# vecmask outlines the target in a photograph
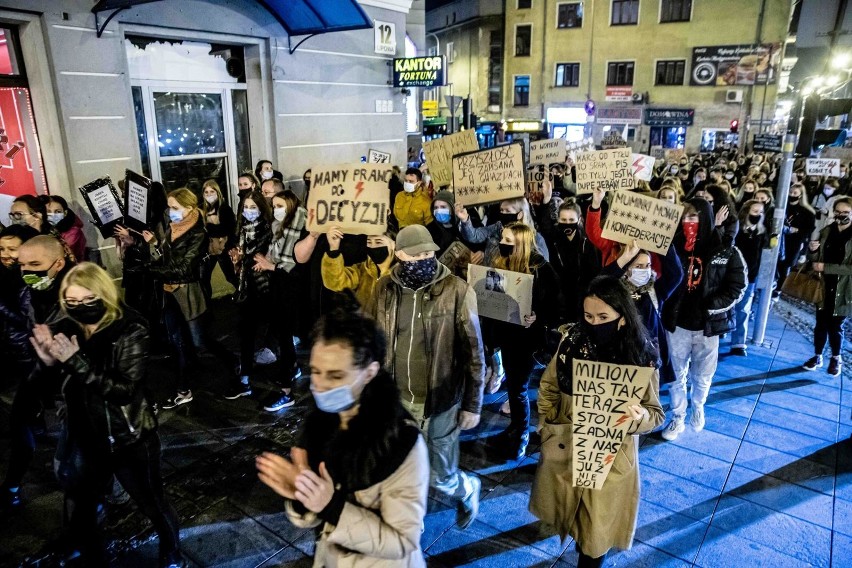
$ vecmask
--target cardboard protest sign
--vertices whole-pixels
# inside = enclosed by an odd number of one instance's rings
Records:
[[[312,181],[308,201],[308,215],[307,230],[325,233],[332,227],[339,227],[344,233],[355,234],[380,235],[386,231],[388,215],[390,211],[388,183],[392,174],[391,165],[363,164],[340,164],[342,165],[316,167],[312,168]]]
[[[118,191],[109,177],[105,176],[83,185],[79,189],[95,224],[104,238],[111,238],[114,234],[114,229],[116,225],[124,224],[124,219],[122,203]]]
[[[806,160],[806,175],[839,177],[840,173],[840,159],[820,159],[810,158]]]
[[[623,441],[630,435],[626,432],[634,422],[626,410],[630,406],[640,403],[655,371],[653,367],[641,367],[575,359],[571,362],[573,367],[572,442],[572,486],[598,490],[602,488]]]
[[[686,156],[685,150],[682,148],[678,148],[676,149],[666,149],[664,152],[664,157],[667,162],[675,162]]]
[[[391,162],[391,154],[389,153],[379,151],[370,149],[368,152],[368,163],[382,163],[387,164]]]
[[[126,172],[124,186],[124,195],[126,223],[129,228],[139,231],[148,229],[148,205],[149,193],[151,188],[152,180],[128,169]]]
[[[538,164],[548,165],[554,163],[564,163],[567,156],[567,141],[562,137],[557,139],[549,139],[530,142],[530,158],[528,163],[531,165]]]
[[[662,146],[652,146],[650,152],[651,155],[656,159],[661,160],[665,158],[665,152]]]
[[[567,152],[574,160],[578,154],[595,150],[595,146],[594,139],[590,137],[577,141],[567,143]]]
[[[479,150],[479,144],[474,130],[467,130],[423,143],[423,148],[426,158],[428,168],[434,184],[438,187],[449,186],[452,182],[452,158],[457,154],[471,152]]]
[[[821,158],[828,158],[839,159],[843,163],[852,162],[852,148],[838,147],[824,147],[821,152]]]
[[[655,157],[641,154],[635,154],[631,154],[632,169],[635,180],[639,180],[650,181],[653,176],[653,170],[655,165],[656,159]]]
[[[576,156],[576,194],[592,193],[596,189],[606,190],[633,189],[634,185],[633,171],[631,165],[632,151],[628,148],[613,149],[581,153]]]
[[[444,253],[437,259],[448,268],[456,275],[465,279],[467,278],[467,268],[470,263],[472,255],[472,251],[460,241],[456,240],[448,247]]]
[[[467,281],[474,290],[477,297],[478,312],[480,316],[521,325],[523,324],[523,317],[532,313],[532,301],[533,275],[472,264],[468,268]]]
[[[452,175],[456,204],[469,205],[499,201],[524,196],[526,187],[522,144],[514,143],[465,154],[457,155],[452,158]]]
[[[527,190],[525,195],[531,205],[540,205],[543,200],[543,184],[546,180],[552,182],[554,177],[554,170],[543,165],[534,165],[527,168]]]
[[[670,246],[676,230],[680,222],[683,206],[638,193],[626,191],[615,191],[601,235],[605,239],[628,244],[635,240],[640,248],[660,254],[665,254]]]

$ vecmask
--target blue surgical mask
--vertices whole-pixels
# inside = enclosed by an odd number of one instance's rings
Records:
[[[179,210],[169,209],[168,215],[171,222],[173,223],[177,223],[183,220],[183,213]]]
[[[439,209],[434,211],[434,216],[436,220],[440,223],[445,224],[450,222],[451,218],[451,214],[449,210],[445,209]]]
[[[52,225],[57,225],[65,217],[65,213],[52,213],[47,215],[48,222]]]
[[[260,217],[260,213],[259,209],[243,209],[243,216],[247,221],[252,222],[256,221]]]
[[[321,411],[329,413],[338,413],[352,408],[356,402],[352,392],[352,387],[349,383],[336,388],[321,392],[314,389],[312,384],[310,388],[317,406]]]

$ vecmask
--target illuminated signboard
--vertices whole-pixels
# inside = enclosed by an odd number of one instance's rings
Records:
[[[446,64],[444,56],[427,56],[429,57],[397,58],[393,59],[393,87],[424,87],[428,88],[446,85]]]
[[[543,129],[541,121],[509,121],[508,124],[508,131],[513,132],[537,132]]]

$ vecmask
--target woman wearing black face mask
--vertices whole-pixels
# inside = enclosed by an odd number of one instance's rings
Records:
[[[146,322],[137,312],[120,304],[118,290],[107,272],[93,263],[83,263],[70,270],[60,287],[61,317],[49,325],[35,325],[32,344],[42,364],[37,373],[59,375],[66,405],[65,428],[67,436],[57,453],[59,480],[65,487],[70,517],[62,543],[79,550],[86,566],[106,566],[105,545],[97,518],[98,505],[102,500],[106,484],[114,474],[139,508],[152,522],[159,536],[160,566],[176,567],[186,566],[179,549],[179,529],[176,514],[165,497],[160,471],[160,442],[157,432],[157,420],[145,395],[147,374],[149,336]]]
[[[657,354],[636,310],[633,300],[622,282],[613,277],[600,277],[592,281],[584,301],[584,323],[567,325],[557,353],[542,376],[538,401],[539,427],[542,437],[541,457],[530,498],[530,511],[564,538],[569,534],[576,541],[580,567],[601,567],[610,548],[629,549],[632,544],[639,504],[638,435],[651,431],[665,420],[658,394],[659,384],[656,371],[638,404],[628,407],[626,417],[632,421],[603,486],[599,491],[572,487],[570,472],[573,468],[572,441],[573,359],[652,367],[656,366]]]
[[[759,272],[763,250],[768,246],[769,236],[764,223],[766,216],[764,204],[756,200],[749,200],[742,205],[739,215],[741,228],[735,240],[735,245],[740,251],[746,264],[748,281],[743,296],[737,303],[734,310],[735,326],[731,336],[731,355],[747,356],[748,321],[751,313],[755,291],[755,284]]]
[[[321,270],[323,285],[328,289],[334,292],[350,292],[362,307],[366,305],[370,298],[375,284],[380,277],[388,273],[393,265],[395,245],[391,237],[383,235],[367,236],[367,260],[346,267],[340,249],[341,242],[345,237],[344,233],[337,227],[332,227],[327,234],[329,250],[323,257]]]
[[[543,343],[545,328],[555,328],[561,309],[562,298],[558,278],[552,266],[535,250],[534,231],[522,223],[513,223],[503,228],[499,245],[500,257],[492,264],[495,268],[533,275],[532,314],[522,314],[522,325],[494,320],[488,321],[492,328],[492,334],[501,350],[505,369],[511,419],[510,427],[493,439],[492,444],[500,449],[509,460],[519,460],[524,457],[529,438],[530,411],[527,390],[534,365],[533,354]]]
[[[828,375],[835,377],[840,375],[842,366],[841,355],[843,338],[842,329],[845,319],[852,314],[852,229],[852,198],[840,197],[833,204],[834,221],[819,232],[819,241],[811,241],[809,259],[813,261],[813,271],[824,273],[825,290],[823,303],[817,305],[816,322],[814,333],[814,356],[803,365],[806,370],[812,371],[823,365],[822,354],[827,339],[830,346],[832,355],[828,368]]]
[[[815,226],[815,210],[810,206],[804,186],[800,183],[795,183],[790,189],[784,224],[782,230],[783,236],[777,272],[777,287],[772,296],[777,297],[792,267],[797,264],[803,251],[803,246],[810,238]]]
[[[550,253],[551,264],[558,274],[565,303],[565,313],[560,315],[564,321],[579,321],[582,311],[582,295],[591,280],[598,275],[601,269],[601,256],[599,251],[589,240],[583,227],[581,209],[573,199],[568,199],[558,207],[556,223],[549,216],[543,216],[541,220],[541,232],[545,237]]]

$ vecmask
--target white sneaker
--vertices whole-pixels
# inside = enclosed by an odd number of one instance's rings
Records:
[[[697,432],[703,431],[705,424],[705,415],[703,407],[694,406],[690,418],[690,424],[693,429]]]
[[[672,441],[678,438],[678,436],[685,430],[684,417],[674,417],[662,432],[661,437],[668,441]]]
[[[269,365],[275,363],[277,360],[275,353],[268,348],[265,347],[256,351],[254,360],[256,364],[261,365]]]

